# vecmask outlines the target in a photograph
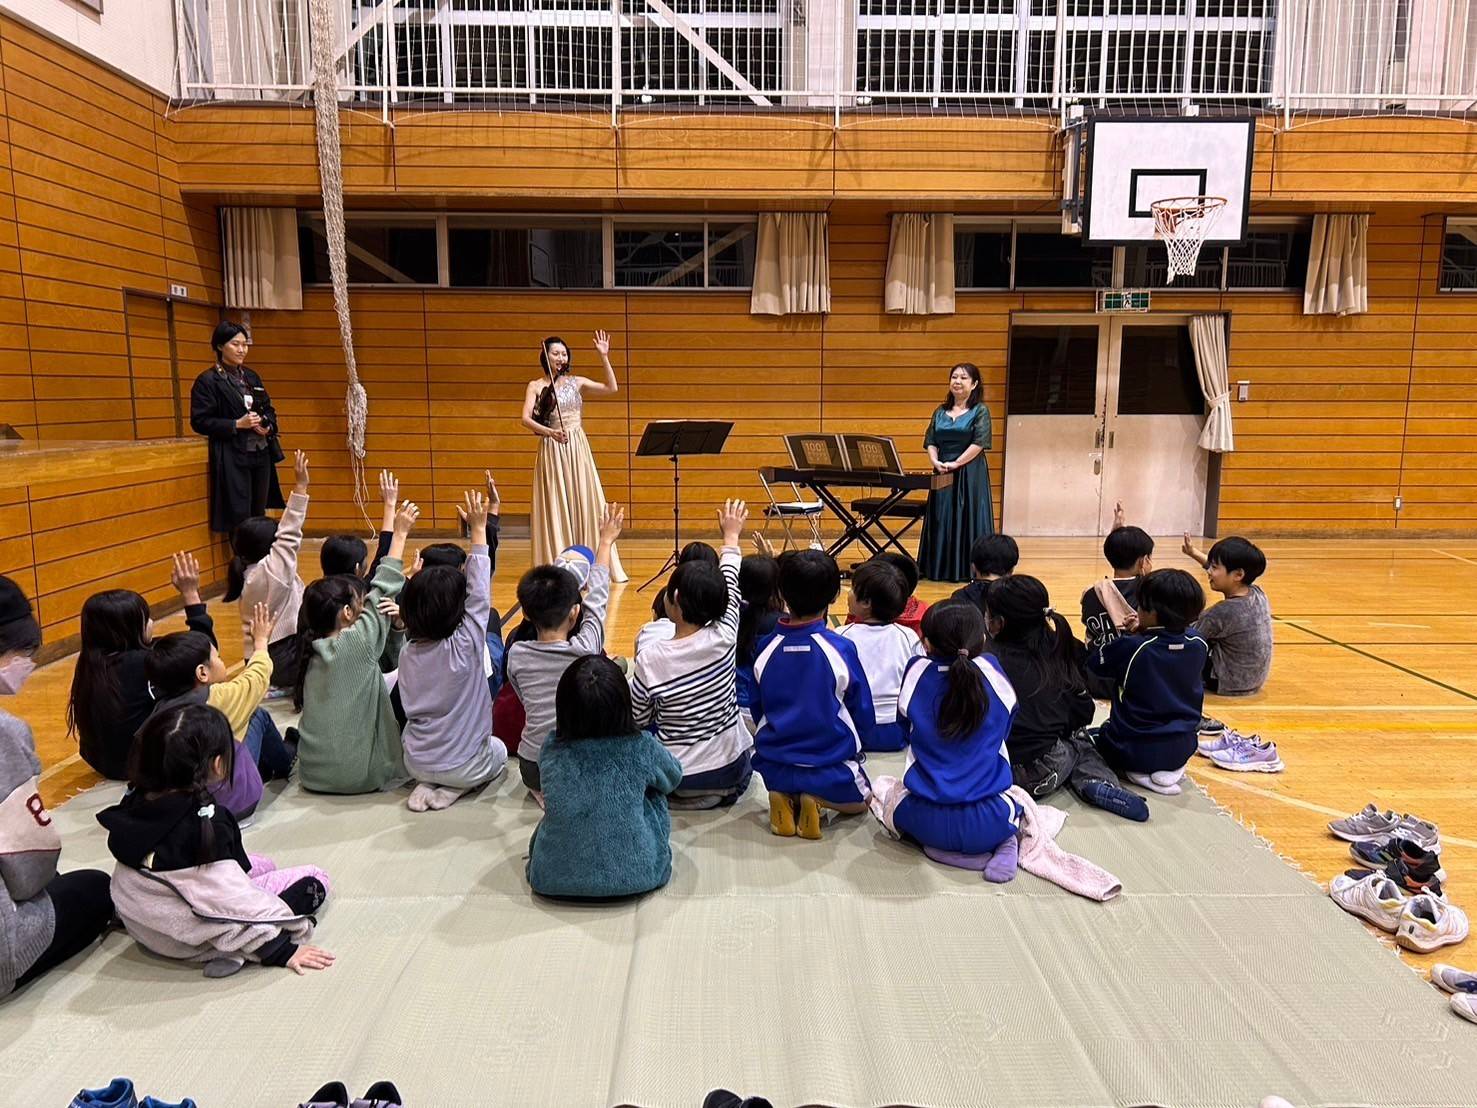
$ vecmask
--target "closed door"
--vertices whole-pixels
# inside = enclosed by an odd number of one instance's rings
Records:
[[[1129,521],[1158,536],[1203,529],[1208,461],[1197,441],[1203,422],[1203,405],[1186,321],[1179,317],[1148,322],[1148,317],[1039,317],[1023,317],[1011,330],[1002,528],[1015,535],[1104,535],[1111,526],[1115,504],[1122,502]]]

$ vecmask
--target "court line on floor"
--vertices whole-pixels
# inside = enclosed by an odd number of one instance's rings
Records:
[[[1369,659],[1473,701],[1477,703],[1477,694],[1473,693],[1390,660],[1284,618],[1277,618],[1277,621],[1323,640],[1327,643],[1338,646]]]
[[[1402,705],[1398,704],[1380,705],[1268,705],[1252,703],[1235,704],[1235,712],[1316,712],[1331,713],[1354,712],[1457,712],[1468,713],[1477,711],[1477,705]]]
[[[1277,800],[1285,804],[1336,818],[1343,818],[1350,814],[1345,811],[1262,788],[1225,775],[1212,778],[1197,778],[1201,783],[1213,788],[1224,785],[1257,795]],[[1472,848],[1477,848],[1477,841],[1442,834],[1441,839],[1443,843]]]
[[[1434,553],[1471,565],[1477,566],[1477,561],[1439,549],[1431,548]]]
[[[80,754],[72,754],[56,764],[45,770],[39,775],[38,783],[43,783],[60,772],[80,761]]]

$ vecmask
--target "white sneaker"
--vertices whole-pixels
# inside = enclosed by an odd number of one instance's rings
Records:
[[[1290,1102],[1282,1097],[1274,1095],[1269,1095],[1260,1102],[1259,1108],[1295,1108]]]
[[[1372,873],[1358,879],[1342,873],[1330,881],[1329,896],[1343,909],[1362,918],[1387,932],[1395,933],[1400,924],[1408,899],[1398,886],[1383,873]]]
[[[1450,993],[1460,993],[1477,994],[1477,974],[1459,969],[1448,964],[1438,963],[1431,967],[1430,974],[1431,981],[1444,991]]]
[[[1425,953],[1466,940],[1469,932],[1468,918],[1462,910],[1428,894],[1421,894],[1410,899],[1405,906],[1396,933],[1396,942],[1409,949]]]
[[[1453,1012],[1462,1018],[1477,1024],[1477,996],[1465,993],[1458,993],[1450,997],[1450,1006]]]

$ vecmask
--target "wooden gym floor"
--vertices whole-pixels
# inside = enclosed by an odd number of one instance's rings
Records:
[[[1326,823],[1370,803],[1414,813],[1440,824],[1452,902],[1476,912],[1466,895],[1477,876],[1477,622],[1477,540],[1285,540],[1264,541],[1270,567],[1263,581],[1276,615],[1276,653],[1271,680],[1261,694],[1248,698],[1206,698],[1206,712],[1243,731],[1275,739],[1288,769],[1281,775],[1228,773],[1196,758],[1191,771],[1218,802],[1294,864],[1322,882],[1352,864],[1346,845],[1327,833]],[[65,705],[74,661],[67,657],[40,669],[11,708],[32,724],[43,766],[42,792],[55,806],[96,781],[65,732]],[[1079,633],[1078,596],[1105,569],[1096,539],[1026,539],[1018,571],[1039,576]],[[637,631],[649,617],[650,591],[638,595],[635,587],[659,567],[667,549],[661,540],[628,540],[620,547],[632,581],[612,594],[608,649],[629,655]],[[509,538],[502,547],[493,598],[501,610],[512,606],[515,580],[530,562],[527,541]],[[236,609],[217,600],[210,602],[228,663],[240,660],[241,642]],[[1477,969],[1477,959],[1457,947],[1426,957],[1401,953],[1416,967],[1442,960]],[[1160,539],[1156,566],[1196,569],[1170,539]],[[953,587],[924,582],[918,593],[930,603],[947,595]],[[316,544],[309,542],[303,564],[316,568]],[[160,622],[165,631],[183,626],[177,614]]]

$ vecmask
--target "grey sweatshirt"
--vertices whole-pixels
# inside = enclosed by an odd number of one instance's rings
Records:
[[[51,942],[55,928],[54,908],[45,887],[55,875],[61,840],[37,793],[40,766],[28,724],[0,709],[0,997],[13,991],[17,979],[32,967]]]

